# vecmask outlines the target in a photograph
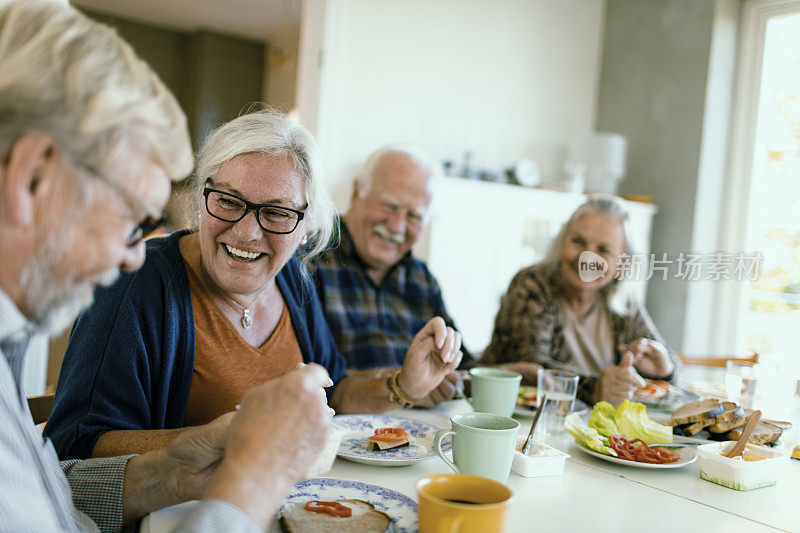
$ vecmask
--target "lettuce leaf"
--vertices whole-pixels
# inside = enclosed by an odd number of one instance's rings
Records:
[[[573,413],[565,417],[565,426],[566,430],[575,440],[579,444],[589,449],[605,455],[614,456],[618,455],[611,448],[607,446],[607,439],[603,439],[596,429],[590,427],[584,422],[577,413]]]
[[[659,424],[649,419],[647,415],[645,406],[641,403],[624,400],[613,417],[620,434],[631,440],[639,438],[648,444],[672,442],[672,427]]]
[[[588,422],[589,427],[598,431],[600,435],[607,437],[620,434],[620,430],[614,421],[617,411],[609,402],[602,401],[595,404]]]

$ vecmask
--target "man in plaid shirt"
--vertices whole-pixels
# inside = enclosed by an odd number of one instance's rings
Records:
[[[408,348],[415,334],[434,316],[441,316],[450,327],[455,327],[446,310],[438,283],[425,264],[412,256],[411,249],[425,226],[432,198],[431,183],[440,172],[440,165],[427,154],[415,147],[389,146],[380,149],[371,155],[354,183],[349,211],[339,220],[340,234],[339,244],[320,255],[314,267],[314,274],[320,299],[338,347],[348,361],[348,371],[352,376],[362,370],[373,374],[401,366]],[[455,375],[451,375],[427,398],[431,404],[453,398],[457,388]],[[462,362],[471,359],[462,346],[465,356]]]

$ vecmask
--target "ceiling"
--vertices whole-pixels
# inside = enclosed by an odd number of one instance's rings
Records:
[[[194,31],[201,28],[208,29],[261,41],[271,40],[281,33],[299,25],[301,0],[128,0],[72,0],[71,4],[99,12],[150,24],[161,27],[186,31]]]

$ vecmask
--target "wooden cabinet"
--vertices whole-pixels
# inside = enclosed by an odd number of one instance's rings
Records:
[[[489,343],[500,301],[513,275],[523,267],[535,263],[543,257],[550,241],[573,211],[586,200],[586,196],[518,186],[446,177],[436,182],[430,223],[414,248],[415,255],[425,261],[441,285],[446,305],[463,335],[465,344],[472,351],[482,351]],[[649,253],[652,219],[657,209],[651,204],[624,202],[630,213],[631,243],[637,253]],[[645,294],[645,282],[635,282],[633,290],[643,302]]]

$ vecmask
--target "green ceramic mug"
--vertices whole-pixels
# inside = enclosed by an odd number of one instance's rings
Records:
[[[508,417],[512,415],[515,407],[522,375],[516,372],[494,368],[478,367],[470,370],[472,405],[475,412],[492,413]]]
[[[437,432],[434,438],[433,446],[436,453],[454,472],[480,476],[504,483],[509,475],[514,455],[517,432],[520,425],[516,420],[496,414],[484,413],[469,413],[451,416],[452,429],[444,429]],[[442,439],[449,435],[453,435],[453,461],[449,460],[442,451]]]

